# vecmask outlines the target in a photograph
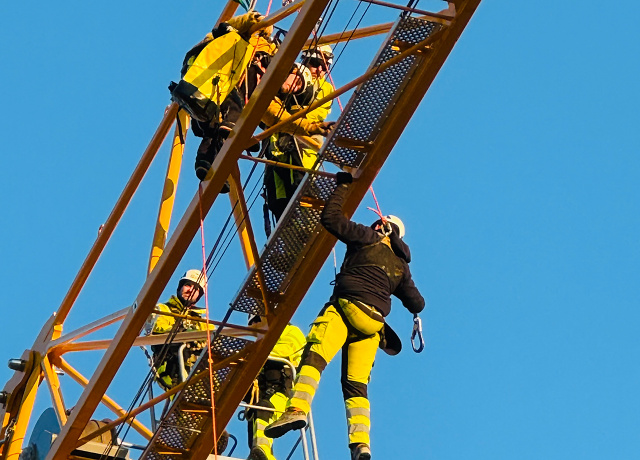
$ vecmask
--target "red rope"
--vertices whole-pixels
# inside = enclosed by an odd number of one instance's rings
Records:
[[[215,394],[213,382],[213,370],[212,372],[213,361],[211,351],[211,334],[208,322],[207,324],[208,363],[210,387],[210,395],[212,410],[212,428],[214,447],[213,451],[214,457],[217,460],[218,456],[216,431],[215,406]],[[206,254],[205,249],[204,226],[202,207],[202,182],[199,183],[199,202],[200,224],[201,242],[203,262],[203,269],[202,273],[206,281]],[[208,297],[208,281],[205,282],[204,291],[206,317],[207,323],[210,319]]]
[[[378,209],[370,208],[372,207],[368,207],[366,208],[372,211],[378,215],[382,221],[383,224],[386,225],[387,221],[385,217],[382,213],[379,204],[372,186],[370,186],[369,189],[372,195],[377,208]]]

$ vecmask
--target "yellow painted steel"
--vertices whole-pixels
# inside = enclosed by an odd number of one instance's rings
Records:
[[[250,269],[255,263],[255,257],[252,251],[245,220],[248,217],[243,214],[240,204],[240,196],[238,190],[241,190],[241,184],[239,178],[236,182],[236,177],[232,175],[231,187],[230,188],[229,197],[240,242],[243,255],[247,269]]]
[[[40,355],[36,355],[35,360],[35,364],[32,370],[23,393],[20,407],[15,418],[15,422],[12,428],[12,432],[8,441],[8,445],[6,449],[3,453],[3,460],[18,460],[19,456],[22,451],[22,447],[35,400],[36,395],[42,374],[40,366],[42,359]]]
[[[44,376],[49,388],[54,410],[61,426],[65,424],[67,420],[66,410],[64,404],[63,397],[60,388],[60,383],[58,377],[53,368],[48,355],[46,355],[42,362],[42,368],[44,372]]]
[[[253,230],[249,216],[248,209],[242,188],[239,167],[236,165],[231,174],[231,188],[234,192],[235,201],[230,197],[234,211],[234,215],[246,264],[249,270],[256,264],[256,260],[260,258]],[[258,266],[256,271],[261,294],[266,310],[266,314],[270,315],[270,305],[265,288],[264,275],[260,266]]]
[[[164,217],[160,245],[155,237],[149,264],[150,275],[136,299],[138,309],[129,311],[90,381],[81,376],[86,389],[76,405],[76,409],[65,423],[63,415],[59,415],[64,426],[47,459],[66,460],[100,400],[118,414],[124,414],[123,410],[104,393],[137,335],[197,230],[200,204],[206,215],[216,198],[223,183],[235,170],[243,145],[248,145],[263,112],[279,87],[306,38],[298,36],[297,27],[311,28],[327,1],[309,0],[301,15],[302,21],[297,21],[252,99],[214,165],[215,174],[204,183],[204,197],[202,204],[196,194],[171,240],[164,249],[177,183],[177,173],[168,195],[163,192],[158,224]],[[39,384],[46,377],[57,413],[64,414],[64,403],[60,391],[59,382],[52,365],[57,365],[71,375],[70,366],[65,369],[51,344],[66,344],[97,329],[98,325],[85,326],[69,337],[60,337],[63,323],[158,149],[175,120],[179,108],[172,103],[166,114],[76,277],[55,316],[48,322],[31,350],[28,366],[23,373],[17,372],[5,388],[10,394],[8,404],[0,413],[4,445],[0,445],[0,459],[18,460]],[[347,215],[352,214],[384,162],[388,153],[460,35],[481,0],[457,0],[457,15],[439,35],[405,51],[419,54],[428,61],[410,82],[387,121],[385,135],[372,144],[345,208]],[[263,337],[239,356],[231,358],[244,366],[231,384],[222,389],[216,415],[219,430],[231,416],[244,392],[259,370],[266,356],[262,350],[272,347],[326,258],[335,240],[323,232],[313,240],[305,255],[305,262],[296,269],[296,282],[280,295],[282,304]],[[243,247],[247,265],[260,264],[251,230],[245,226]],[[179,152],[175,154],[181,166],[183,147],[179,140],[179,128],[186,135],[188,120],[187,114],[180,114],[182,124],[176,129],[171,156],[173,160],[177,140]],[[189,452],[191,459],[198,460],[209,455],[213,441],[204,439]],[[236,4],[229,0],[225,13],[230,15]],[[366,33],[378,33],[387,26],[382,25]],[[152,432],[141,429],[148,440]],[[209,433],[210,420],[202,433]],[[170,161],[166,177],[173,171]],[[364,75],[358,83],[372,76]],[[156,247],[161,251],[154,258]],[[165,203],[169,213],[163,213]],[[52,353],[45,357],[46,350]]]
[[[184,143],[189,125],[190,117],[184,110],[180,110],[177,115],[178,122],[175,128],[169,161],[155,230],[148,270],[148,274],[152,271],[163,252],[167,236],[172,215],[181,167],[184,150]]]
[[[102,252],[114,231],[150,165],[171,127],[179,107],[176,103],[172,103],[167,109],[160,124],[114,207],[97,238],[60,306],[55,317],[54,325],[63,324]]]
[[[74,368],[61,358],[56,358],[56,364],[61,369],[75,381],[84,387],[88,384],[88,380]],[[102,403],[114,413],[120,417],[123,417],[128,413],[112,399],[105,394],[102,396]],[[148,440],[152,439],[153,433],[145,425],[135,419],[128,421],[128,422],[134,429]]]

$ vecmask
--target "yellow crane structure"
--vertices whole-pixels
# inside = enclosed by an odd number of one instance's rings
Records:
[[[45,324],[30,349],[9,365],[15,372],[0,394],[1,413],[0,454],[3,460],[17,460],[21,452],[37,389],[45,381],[61,428],[45,459],[64,460],[96,433],[80,438],[100,402],[108,407],[118,418],[103,430],[122,423],[128,423],[149,442],[140,458],[148,459],[201,460],[210,455],[215,439],[212,433],[215,416],[216,438],[224,429],[337,241],[319,223],[323,204],[335,187],[335,178],[329,173],[308,173],[263,249],[259,250],[240,179],[240,161],[269,161],[243,156],[244,149],[278,130],[278,125],[261,132],[257,128],[262,115],[280,87],[300,51],[311,44],[312,31],[330,0],[297,0],[263,19],[256,27],[264,28],[295,14],[295,19],[265,74],[213,164],[200,192],[196,193],[171,236],[167,238],[183,148],[189,122],[188,115],[174,103],[170,105],[56,313]],[[105,394],[131,347],[164,343],[166,335],[143,336],[139,334],[200,226],[201,214],[206,217],[227,179],[239,237],[248,271],[231,306],[231,310],[264,316],[266,325],[259,328],[220,322],[211,346],[213,361],[210,370],[205,351],[185,382],[128,412]],[[321,160],[351,172],[355,179],[344,210],[352,216],[478,6],[481,0],[452,0],[445,12],[431,13],[409,9],[394,22],[320,37],[312,43],[332,44],[387,33],[385,41],[368,69],[358,78],[312,105],[310,110],[355,88],[338,122],[318,153]],[[149,267],[149,273],[133,305],[72,331],[64,330],[65,320],[152,161],[174,124],[173,143]],[[84,377],[64,359],[68,351],[106,350],[92,376]],[[70,412],[64,405],[56,368],[60,369],[85,388]],[[150,429],[136,418],[140,413],[171,397],[170,407],[156,429]],[[120,325],[112,339],[85,341],[87,335],[116,323]],[[204,332],[178,333],[176,341],[202,340]],[[219,21],[232,17],[238,4],[230,0],[224,9]],[[215,389],[214,413],[209,396],[210,385]],[[370,0],[386,6],[396,5]],[[304,116],[305,110],[293,116]]]

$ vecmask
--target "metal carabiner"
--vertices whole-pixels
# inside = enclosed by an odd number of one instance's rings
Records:
[[[421,320],[418,315],[419,314],[414,314],[414,323],[412,332],[411,337],[411,342],[414,352],[419,353],[423,351],[425,344],[422,332],[422,324]],[[416,334],[419,339],[419,345],[417,348],[415,342]]]

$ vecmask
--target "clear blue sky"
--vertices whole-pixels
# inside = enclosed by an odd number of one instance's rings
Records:
[[[424,354],[414,355],[405,339],[405,351],[396,358],[379,355],[370,384],[375,459],[627,459],[640,457],[640,382],[639,207],[638,60],[638,2],[525,2],[484,0],[374,184],[383,211],[403,217],[413,254],[412,271],[429,304],[423,315],[428,345]],[[212,27],[223,2],[136,2],[4,2],[0,13],[1,77],[5,107],[0,116],[4,172],[1,197],[5,224],[0,228],[0,278],[5,301],[1,360],[18,357],[59,305],[96,236],[160,120],[168,99],[167,83],[177,78],[183,53]],[[143,283],[168,152],[162,149],[69,318],[68,330],[131,304]],[[321,459],[349,458],[337,362],[327,368],[314,406]],[[221,317],[245,274],[237,243],[233,243],[212,280],[214,316]],[[364,71],[381,41],[372,39],[362,44],[350,44],[333,72],[339,86]],[[108,393],[126,406],[147,370],[142,353],[133,349]],[[333,264],[329,259],[293,320],[305,329],[330,294]],[[177,209],[183,211],[198,186],[192,168],[197,141],[189,138],[179,190]],[[231,207],[225,199],[217,201],[205,225],[209,248]],[[411,316],[396,302],[389,320],[406,340],[411,332]],[[358,2],[342,0],[340,14],[333,16],[327,31],[341,31]],[[71,363],[88,374],[101,357],[96,353],[68,357]],[[396,13],[372,6],[362,25],[394,20]],[[197,240],[177,271],[201,264]],[[63,391],[70,406],[79,393],[77,385],[63,376]],[[236,421],[232,429],[241,441],[239,456],[246,455],[244,427]],[[372,220],[369,196],[355,216],[362,221]],[[46,387],[41,387],[35,415],[50,404]],[[418,6],[436,11],[445,3],[431,0]],[[12,374],[2,365],[0,382]],[[260,234],[259,213],[253,213]],[[331,119],[340,113],[336,104]]]

